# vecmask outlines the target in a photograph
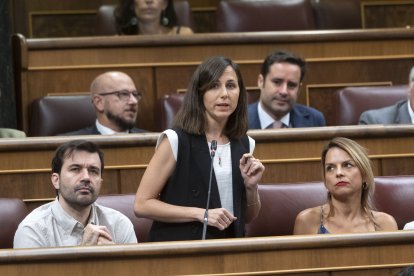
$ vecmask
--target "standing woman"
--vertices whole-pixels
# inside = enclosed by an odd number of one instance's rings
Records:
[[[210,153],[211,141],[216,140],[218,145],[213,162],[214,171],[212,175],[211,192],[208,215],[207,239],[241,237],[245,236],[245,223],[252,221],[258,214],[261,205],[258,190],[258,184],[264,171],[262,163],[252,155],[255,145],[254,140],[247,136],[247,95],[238,65],[229,59],[222,57],[213,57],[204,61],[193,74],[182,106],[175,119],[174,128],[164,131],[159,138],[156,151],[143,176],[136,195],[134,209],[137,216],[154,219],[150,234],[150,241],[193,240],[202,239],[203,220],[207,201],[211,158]]]
[[[145,34],[149,35],[156,34],[192,34],[193,32],[189,27],[177,25],[177,21],[173,3],[173,0],[121,0],[114,12],[117,32],[120,35],[130,35]]]
[[[322,153],[322,164],[324,181],[328,194],[328,202],[323,205],[307,209],[298,214],[295,223],[294,230],[294,234],[329,234],[366,232],[381,231],[391,231],[398,230],[397,223],[393,217],[385,213],[375,211],[372,200],[375,186],[373,173],[370,161],[365,149],[353,140],[341,137],[338,137],[331,140],[326,146]]]

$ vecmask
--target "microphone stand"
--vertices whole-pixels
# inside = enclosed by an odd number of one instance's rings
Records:
[[[216,148],[217,150],[217,142],[216,140],[212,140],[211,143],[211,154],[210,152],[211,159],[211,163],[209,179],[208,193],[207,200],[206,209],[204,214],[203,227],[202,240],[205,240],[206,236],[206,232],[208,224],[208,212],[210,199],[211,189],[212,176],[213,168],[213,164]]]

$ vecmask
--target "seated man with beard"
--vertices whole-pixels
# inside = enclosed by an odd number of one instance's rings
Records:
[[[104,158],[103,153],[95,143],[83,140],[74,140],[62,144],[56,151],[52,163],[52,170],[51,181],[57,193],[56,199],[35,209],[20,223],[14,237],[14,248],[56,247],[61,246],[94,245],[136,243],[137,241],[132,222],[124,215],[117,211],[100,205],[95,202],[99,194],[102,182],[102,173],[104,166]]]
[[[146,132],[143,130],[135,127],[135,123],[137,118],[138,104],[143,94],[137,90],[133,81],[128,75],[122,72],[111,71],[101,74],[94,79],[91,85],[90,89],[92,101],[95,107],[97,119],[95,124],[89,127],[75,131],[63,134],[61,135],[91,135],[100,134],[107,135],[121,133],[135,133]]]

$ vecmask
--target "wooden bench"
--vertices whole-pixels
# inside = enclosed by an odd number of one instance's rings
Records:
[[[413,263],[414,231],[409,231],[359,234],[292,236],[180,242],[168,242],[125,245],[31,249],[7,250],[0,250],[0,274],[9,276],[28,275],[55,275],[57,270],[61,276],[79,275],[109,275],[205,275],[209,274],[220,275],[375,275],[383,276],[396,275],[401,268]]]
[[[362,126],[328,127],[299,129],[263,130],[250,131],[249,133],[256,141],[255,156],[261,160],[267,168],[262,180],[265,183],[291,183],[317,181],[321,180],[320,154],[326,142],[336,136],[344,136],[355,140],[367,148],[374,166],[374,172],[375,176],[400,175],[414,175],[414,125],[398,125],[394,126]],[[55,192],[50,181],[50,163],[56,148],[64,142],[74,139],[85,138],[98,143],[105,153],[104,183],[100,194],[118,194],[135,193],[148,163],[154,153],[158,133],[143,134],[111,136],[49,137],[18,139],[0,139],[0,146],[0,178],[0,197],[12,197],[21,198],[34,205],[38,205],[40,200],[54,198]]]

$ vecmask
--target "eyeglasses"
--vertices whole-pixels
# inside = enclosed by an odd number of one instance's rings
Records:
[[[128,101],[131,95],[138,101],[142,99],[142,93],[137,91],[119,90],[121,91],[104,92],[97,94],[103,96],[111,95],[115,95],[122,101]]]

